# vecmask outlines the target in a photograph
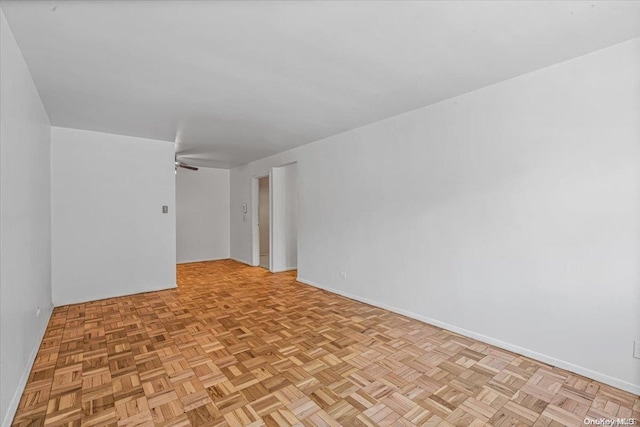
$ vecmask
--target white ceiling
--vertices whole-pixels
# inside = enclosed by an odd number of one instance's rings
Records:
[[[4,1],[0,2],[31,71],[53,125],[175,141],[180,152],[197,164],[224,167],[242,164],[593,51],[640,35],[640,2],[594,1],[552,2],[424,2],[342,1],[313,2],[101,1]]]

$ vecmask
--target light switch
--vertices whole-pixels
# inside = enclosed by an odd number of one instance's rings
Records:
[[[167,205],[163,205],[162,208],[162,212],[163,214],[167,214],[168,212],[168,207]]]

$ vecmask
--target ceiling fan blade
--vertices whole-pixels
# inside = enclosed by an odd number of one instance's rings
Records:
[[[180,163],[178,163],[177,166],[179,166],[179,167],[195,171],[199,170],[199,168]]]

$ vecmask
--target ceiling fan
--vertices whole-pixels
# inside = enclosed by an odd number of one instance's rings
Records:
[[[194,171],[196,171],[200,168],[193,166],[189,165],[179,160],[177,154],[175,156],[174,166],[175,164],[175,170],[176,174],[177,172],[178,167]]]

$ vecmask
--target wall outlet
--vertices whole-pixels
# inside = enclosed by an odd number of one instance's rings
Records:
[[[340,272],[339,274],[340,278],[345,279],[347,278],[347,273],[345,272]]]
[[[638,359],[640,359],[640,341],[636,340],[634,342],[634,349],[633,356]]]
[[[168,212],[168,207],[167,205],[163,205],[162,208],[162,212],[163,214],[167,214]]]
[[[38,318],[40,316],[41,310],[39,306],[38,306],[36,310],[36,317]]]

